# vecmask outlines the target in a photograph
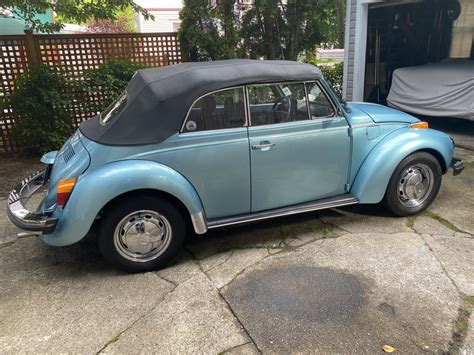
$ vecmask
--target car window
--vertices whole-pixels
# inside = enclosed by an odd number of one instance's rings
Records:
[[[205,95],[196,101],[190,110],[182,131],[185,132],[192,132],[212,130],[234,128],[243,127],[245,124],[245,114],[244,95],[243,88],[233,88]]]
[[[334,116],[334,110],[329,100],[317,82],[313,82],[311,83],[306,83],[306,87],[308,96],[309,107],[310,107],[311,118],[314,119],[329,117]]]
[[[309,119],[306,101],[305,88],[303,83],[279,83],[277,84],[254,85],[248,87],[249,103],[251,123],[253,126],[282,123],[296,121],[307,120]]]
[[[127,102],[127,94],[125,90],[120,96],[107,107],[104,111],[100,113],[100,123],[104,125],[111,121],[125,106]]]

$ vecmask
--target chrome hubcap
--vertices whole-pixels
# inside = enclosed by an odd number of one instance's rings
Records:
[[[433,173],[430,167],[422,163],[418,163],[411,166],[404,171],[401,175],[398,184],[398,196],[399,200],[404,206],[411,207],[416,207],[422,204],[429,196],[433,187]]]
[[[118,252],[126,259],[136,262],[144,262],[152,260],[161,255],[166,249],[170,243],[172,230],[169,221],[162,215],[154,211],[145,210],[141,210],[132,213],[124,217],[118,224],[114,233],[114,244]]]

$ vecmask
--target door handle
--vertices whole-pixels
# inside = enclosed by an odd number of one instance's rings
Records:
[[[256,144],[251,146],[251,148],[255,150],[267,151],[272,147],[276,145],[267,141],[262,141],[264,142],[260,142],[260,144]]]

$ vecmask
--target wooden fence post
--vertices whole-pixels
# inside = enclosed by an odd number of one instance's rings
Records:
[[[25,40],[27,56],[28,60],[30,64],[36,64],[40,63],[40,59],[37,51],[33,35],[33,31],[30,29],[26,29],[24,30],[25,34]]]

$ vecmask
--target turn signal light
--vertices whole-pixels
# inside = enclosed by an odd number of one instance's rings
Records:
[[[410,126],[410,128],[424,129],[428,129],[429,127],[429,126],[428,122],[427,122],[419,121],[421,122],[412,123]]]
[[[57,191],[57,204],[62,208],[64,207],[68,200],[73,190],[77,180],[77,178],[73,178],[71,179],[61,180],[58,182]]]

